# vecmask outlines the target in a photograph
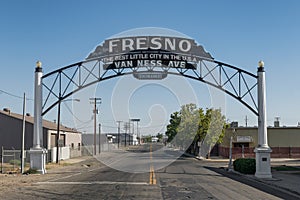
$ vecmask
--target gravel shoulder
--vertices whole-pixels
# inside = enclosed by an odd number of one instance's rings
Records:
[[[76,173],[82,173],[94,169],[95,169],[100,167],[104,165],[102,164],[94,158],[89,156],[85,156],[87,157],[83,157],[67,160],[68,161],[63,161],[59,164],[55,164],[51,163],[46,166],[47,173],[43,175],[37,174],[30,174],[26,175],[18,174],[0,174],[0,199],[5,199],[6,193],[18,192],[18,188],[23,187],[30,186],[37,182],[48,181],[59,178]]]

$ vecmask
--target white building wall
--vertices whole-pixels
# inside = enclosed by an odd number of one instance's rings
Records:
[[[68,147],[59,147],[59,156],[60,160],[65,160],[70,159],[70,148]],[[52,152],[51,156],[51,160],[52,162],[56,162],[56,152],[57,148],[55,147],[54,146],[51,150]]]
[[[78,149],[79,144],[81,146],[82,141],[82,137],[80,133],[73,133],[65,132],[66,136],[66,142],[65,146],[67,146],[71,148],[72,146],[72,142],[74,145],[74,149]]]
[[[65,135],[65,147],[62,147],[62,149],[59,153],[62,155],[61,159],[68,159],[73,157],[77,157],[81,156],[82,137],[81,133],[77,133],[61,131],[60,132],[61,135]],[[52,161],[56,162],[56,146],[55,148],[53,147],[51,148],[51,137],[52,139],[54,138],[50,136],[53,134],[55,134],[56,136],[57,131],[55,130],[48,130],[48,133],[47,138],[48,136],[47,145],[48,149],[50,149],[52,150],[51,156]],[[73,148],[72,146],[73,143]]]
[[[51,130],[48,130],[47,135],[47,149],[50,149],[51,147]]]
[[[138,145],[137,134],[133,134],[133,145]]]

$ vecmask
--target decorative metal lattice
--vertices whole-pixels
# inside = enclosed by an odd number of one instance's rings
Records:
[[[258,115],[257,96],[257,76],[239,68],[220,62],[213,60],[207,60],[203,59],[198,62],[195,68],[187,68],[160,66],[129,67],[111,68],[103,69],[103,63],[99,58],[94,60],[88,60],[76,63],[56,70],[47,74],[42,77],[44,90],[43,90],[44,96],[43,109],[42,116],[50,110],[59,102],[80,90],[96,83],[120,76],[132,74],[134,77],[142,79],[146,77],[150,79],[160,79],[165,78],[168,74],[177,75],[200,81],[223,91],[238,100],[255,114]]]

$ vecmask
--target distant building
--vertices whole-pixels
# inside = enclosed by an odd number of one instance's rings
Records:
[[[279,122],[276,121],[276,123],[274,123],[275,127],[267,127],[268,135],[268,144],[272,150],[271,158],[300,158],[300,127],[279,127]],[[258,146],[258,127],[232,127],[227,129],[226,129],[224,138],[222,143],[218,145],[219,155],[225,157],[229,157],[230,136],[233,136],[233,158],[241,157],[244,150],[244,157],[255,157],[254,149]]]
[[[238,127],[238,122],[234,121],[232,122],[231,122],[230,126],[231,128],[235,128]]]
[[[5,149],[13,149],[20,150],[22,142],[22,133],[23,121],[22,123],[23,116],[19,114],[13,113],[8,109],[6,107],[2,112],[0,109],[0,147],[3,147]],[[70,128],[60,125],[60,139],[61,143],[60,146],[62,147],[61,152],[61,159],[67,159],[71,157],[81,156],[81,133],[74,129]],[[54,155],[56,151],[57,139],[56,141],[57,128],[57,124],[43,119],[43,141],[41,141],[41,145],[48,150],[49,154],[52,153],[52,155],[49,159],[52,161],[57,158]],[[34,118],[27,113],[25,119],[26,120],[25,127],[25,150],[29,150],[33,145],[33,128]]]
[[[158,137],[153,136],[151,139],[152,144],[153,143],[157,143],[159,139]]]
[[[121,146],[125,146],[132,145],[133,143],[133,136],[127,133],[120,133],[120,135],[117,133],[101,133],[101,137],[99,139],[99,133],[97,133],[96,136],[96,153],[101,152],[108,151],[109,147],[116,146],[117,146],[119,140],[119,145]],[[84,155],[93,155],[94,147],[94,134],[92,133],[85,133],[83,134],[82,135],[82,144],[84,147]],[[100,151],[99,148],[99,143],[100,145]],[[120,139],[117,138],[120,136]],[[112,146],[107,146],[110,145]]]
[[[137,142],[136,137],[134,137],[134,135],[126,133],[127,134],[123,133],[120,133],[120,135],[117,133],[106,133],[106,138],[108,138],[107,142],[115,144],[117,144],[119,140],[120,145],[125,145],[126,142],[126,145],[135,145]],[[107,137],[109,135],[112,137]],[[120,139],[117,138],[120,136]]]

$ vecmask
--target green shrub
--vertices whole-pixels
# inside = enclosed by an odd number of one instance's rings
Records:
[[[273,167],[271,168],[277,171],[300,171],[300,168],[299,167],[295,167],[291,166],[282,165],[280,166]]]
[[[35,169],[30,168],[23,173],[25,174],[37,174],[37,170]]]
[[[11,160],[8,162],[12,165],[20,165],[21,163],[21,161],[19,160],[14,159],[16,160]]]
[[[245,174],[254,174],[256,170],[256,160],[253,158],[239,158],[237,159],[233,162],[233,164],[234,170]]]

